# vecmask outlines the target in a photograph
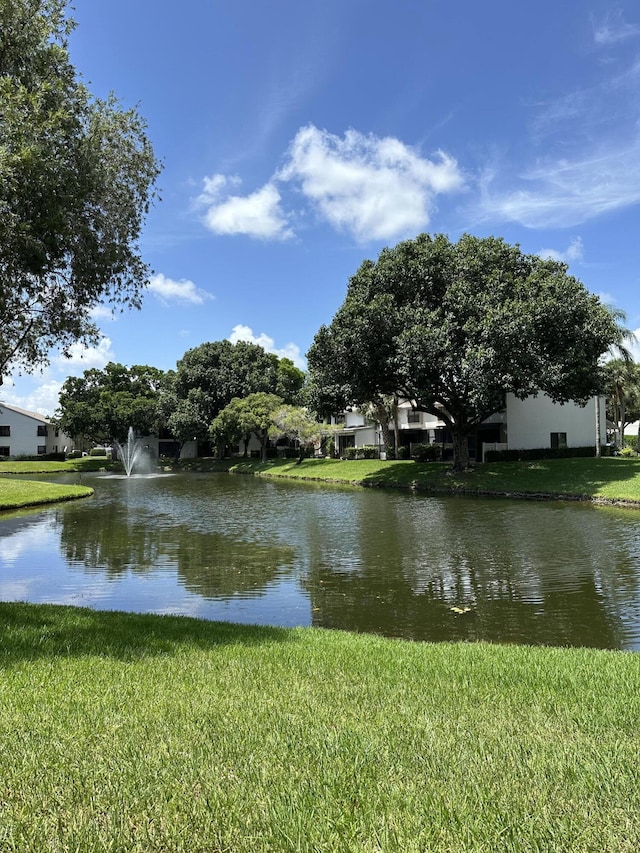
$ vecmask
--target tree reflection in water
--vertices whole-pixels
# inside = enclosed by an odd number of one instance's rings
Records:
[[[635,512],[575,504],[432,497],[402,492],[269,481],[223,474],[179,476],[147,481],[95,479],[96,498],[63,506],[48,513],[46,528],[0,519],[0,555],[14,555],[15,576],[0,577],[0,592],[39,589],[38,601],[46,600],[46,572],[34,570],[39,539],[46,534],[48,552],[59,549],[62,566],[49,583],[59,583],[64,573],[87,576],[76,588],[111,579],[116,580],[92,600],[98,605],[149,608],[278,625],[308,624],[431,641],[467,640],[640,649],[640,529]],[[248,602],[240,614],[229,604],[239,598]],[[219,602],[215,609],[198,606],[198,600]],[[132,592],[131,578],[145,579]],[[192,597],[184,603],[185,589]]]

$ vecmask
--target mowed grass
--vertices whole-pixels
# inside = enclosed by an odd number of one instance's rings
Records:
[[[10,851],[145,851],[261,853],[265,851],[443,851],[613,851],[620,853],[640,849],[640,657],[628,653],[466,644],[433,645],[311,629],[278,629],[24,604],[0,604],[0,849]]]
[[[27,475],[68,473],[99,470],[105,466],[112,467],[113,463],[105,457],[86,457],[78,459],[62,461],[36,460],[32,461],[22,460],[4,460],[0,462],[0,474],[12,476],[0,476],[0,510],[13,510],[43,504],[52,503],[90,496],[94,493],[94,488],[80,484],[62,484],[44,481],[22,480],[13,475],[27,474]]]
[[[363,486],[418,489],[435,493],[461,493],[481,495],[505,495],[515,497],[552,497],[621,502],[640,505],[640,458],[587,458],[480,464],[465,472],[454,472],[448,464],[404,461],[308,459],[298,466],[296,460],[271,460],[265,463],[252,459],[231,459],[220,462],[212,459],[189,460],[179,467],[188,470],[241,473],[292,479],[353,484]],[[0,464],[0,473],[57,473],[67,471],[90,471],[105,467],[105,459],[88,457],[84,459],[59,463],[47,462],[5,462]],[[25,503],[16,503],[8,485],[13,478],[0,477],[0,509],[40,503],[39,494]],[[59,486],[60,489],[73,490],[79,487]],[[33,486],[33,482],[26,481],[27,490]],[[110,468],[118,463],[106,463]],[[70,492],[69,497],[78,496]]]
[[[352,483],[360,485],[419,489],[435,492],[462,492],[472,494],[494,494],[529,497],[536,496],[555,496],[624,501],[640,503],[640,458],[584,458],[478,464],[467,472],[453,472],[449,465],[438,463],[416,463],[412,461],[344,460],[305,460],[300,466],[293,460],[274,460],[263,464],[253,460],[240,460],[230,464],[229,470],[238,473],[252,473],[268,476]]]
[[[90,496],[94,493],[93,488],[83,485],[65,485],[47,482],[14,480],[0,477],[0,510],[10,510]]]

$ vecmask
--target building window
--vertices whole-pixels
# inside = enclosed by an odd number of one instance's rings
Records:
[[[335,417],[335,423],[336,425],[345,424],[346,420],[346,417],[344,413],[340,413],[342,414],[337,414]]]
[[[550,435],[550,443],[551,449],[558,449],[567,447],[567,432],[552,432]]]
[[[42,437],[46,437],[48,433],[47,432],[47,426],[45,425],[38,425],[37,430],[37,436]]]
[[[409,410],[407,414],[407,422],[410,424],[417,424],[421,422],[421,412],[413,410]]]
[[[47,445],[39,445],[37,448],[37,454],[40,455],[45,455],[47,451],[46,446]]]
[[[0,457],[9,457],[10,455],[10,448],[7,446],[0,446]]]
[[[3,437],[9,437],[10,435],[10,426],[8,425],[0,425],[0,436]]]

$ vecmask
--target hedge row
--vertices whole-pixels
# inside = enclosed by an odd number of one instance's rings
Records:
[[[515,449],[486,451],[485,458],[485,462],[520,461],[529,461],[547,459],[554,459],[584,457],[595,457],[595,446],[588,446],[586,447]],[[602,449],[602,455],[609,455],[609,448],[605,446]]]

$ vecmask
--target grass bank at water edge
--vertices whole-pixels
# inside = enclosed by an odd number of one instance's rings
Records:
[[[113,467],[111,463],[102,457],[86,457],[78,459],[56,462],[45,460],[0,460],[0,476],[0,487],[0,510],[13,510],[91,496],[94,492],[93,488],[81,483],[73,484],[63,484],[51,482],[31,480],[20,480],[18,475],[52,475],[62,473],[78,473],[101,470],[106,466]]]
[[[94,495],[94,489],[84,485],[66,485],[46,482],[5,479],[0,479],[0,510],[12,510],[75,499]]]
[[[239,473],[250,473],[268,476],[352,483],[365,486],[411,488],[438,493],[456,493],[505,495],[516,497],[559,497],[626,502],[640,504],[640,459],[604,457],[545,460],[525,462],[503,462],[478,465],[466,472],[454,472],[449,465],[438,463],[416,463],[412,461],[345,460],[305,460],[300,466],[293,460],[275,460],[263,463],[252,460],[236,460],[229,463],[229,470]]]
[[[141,851],[264,853],[271,851],[386,851],[452,853],[459,851],[590,851],[623,853],[640,850],[640,657],[628,653],[466,644],[433,645],[311,629],[278,629],[37,605],[0,604],[0,849],[22,853],[70,851]]]

